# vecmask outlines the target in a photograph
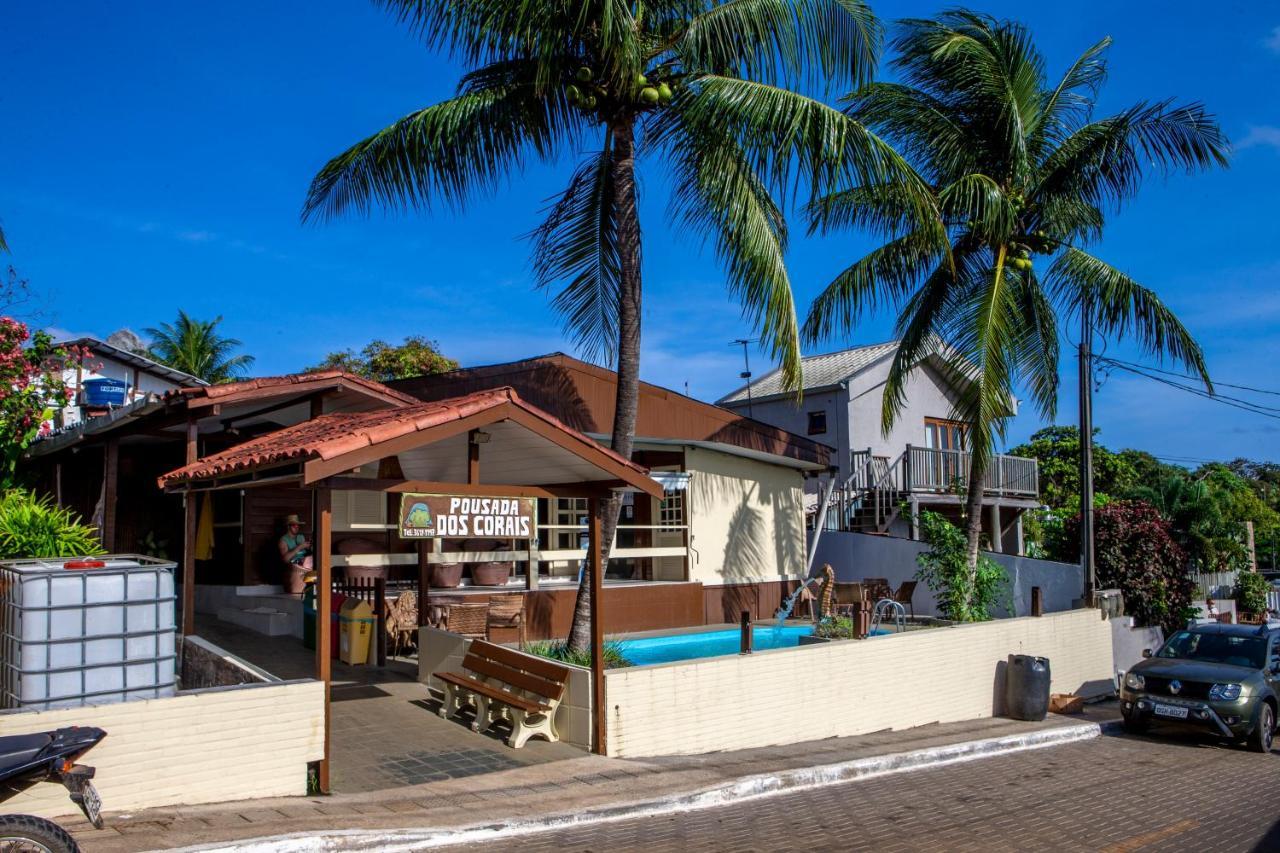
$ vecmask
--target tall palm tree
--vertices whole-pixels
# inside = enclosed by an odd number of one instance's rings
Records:
[[[594,357],[615,356],[618,380],[611,447],[630,458],[638,409],[641,323],[641,229],[637,211],[636,158],[644,157],[664,172],[673,188],[672,213],[691,232],[711,240],[727,271],[729,287],[792,383],[799,382],[798,322],[784,259],[788,232],[777,196],[801,181],[833,186],[836,180],[870,182],[896,175],[898,187],[910,187],[909,171],[893,151],[845,114],[797,91],[866,83],[879,53],[880,28],[863,0],[419,0],[381,0],[431,46],[444,48],[470,66],[455,97],[411,113],[329,161],[312,182],[303,219],[367,211],[374,203],[394,208],[422,208],[437,200],[456,206],[490,190],[529,161],[552,162],[563,156],[581,157],[570,179],[533,235],[535,275],[541,286],[557,288],[553,303],[581,348]],[[569,645],[577,650],[587,645],[589,597],[581,584]],[[604,517],[604,543],[611,543],[619,511],[615,500]]]
[[[892,44],[900,83],[873,83],[847,97],[847,113],[898,146],[930,189],[933,213],[922,218],[894,186],[849,185],[811,204],[811,223],[818,229],[855,225],[875,230],[884,243],[841,272],[813,302],[803,327],[806,341],[851,331],[863,314],[884,304],[898,311],[897,332],[902,340],[886,383],[882,421],[886,431],[903,408],[906,377],[925,358],[937,354],[963,377],[955,414],[968,422],[971,463],[966,505],[969,572],[976,571],[984,474],[1009,413],[1013,388],[1025,386],[1041,415],[1052,419],[1058,390],[1059,321],[1082,317],[1103,333],[1132,336],[1148,352],[1184,364],[1209,383],[1200,346],[1154,292],[1088,252],[1102,234],[1105,211],[1117,209],[1136,194],[1147,169],[1192,171],[1227,164],[1227,141],[1203,105],[1144,101],[1106,118],[1093,117],[1095,99],[1106,73],[1107,38],[1085,51],[1056,83],[1047,80],[1043,59],[1024,26],[965,11],[953,11],[932,20],[903,20]]]
[[[144,333],[152,339],[148,354],[157,361],[215,384],[233,381],[244,376],[255,361],[253,356],[233,353],[242,345],[241,340],[219,336],[217,328],[223,319],[221,315],[210,321],[193,319],[185,311],[179,310],[175,323],[163,323],[157,328],[146,328]]]

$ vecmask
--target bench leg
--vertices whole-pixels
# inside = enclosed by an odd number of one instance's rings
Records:
[[[456,685],[446,682],[444,699],[438,713],[441,718],[448,719],[458,713],[466,701],[466,694]]]
[[[474,732],[481,733],[486,732],[493,722],[492,713],[492,703],[487,697],[477,694],[475,698],[475,715],[470,727]]]
[[[529,713],[515,708],[511,709],[512,731],[507,742],[511,748],[520,748],[533,736],[540,735],[550,742],[558,742],[559,738],[554,725],[554,710],[546,713]]]

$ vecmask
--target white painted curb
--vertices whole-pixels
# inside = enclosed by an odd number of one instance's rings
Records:
[[[1096,738],[1113,724],[1085,723],[1039,730],[1030,733],[978,740],[831,764],[749,776],[699,791],[614,806],[603,806],[576,812],[448,828],[361,829],[289,834],[182,848],[176,853],[320,853],[327,851],[406,851],[489,842],[508,838],[602,823],[701,810],[835,784],[947,765]]]

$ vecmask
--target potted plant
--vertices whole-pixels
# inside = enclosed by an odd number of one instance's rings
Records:
[[[463,572],[463,564],[459,562],[432,563],[429,568],[429,584],[431,588],[454,588],[460,585]]]
[[[472,584],[482,586],[505,586],[509,578],[513,564],[508,561],[487,561],[472,564]]]

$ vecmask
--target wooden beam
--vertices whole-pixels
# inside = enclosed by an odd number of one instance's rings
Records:
[[[474,429],[468,432],[468,468],[467,483],[474,485],[480,483],[480,446],[478,442],[478,437],[480,433],[479,429]]]
[[[198,494],[189,493],[183,496],[185,522],[184,527],[182,577],[183,596],[182,609],[182,632],[184,636],[194,636],[196,631],[194,601],[195,571],[195,545],[197,534],[197,515],[200,498]]]
[[[537,486],[515,486],[496,484],[473,484],[433,481],[380,479],[336,476],[322,481],[323,486],[338,490],[380,491],[395,493],[411,492],[506,497],[554,498],[561,497],[609,497],[611,485],[617,481],[601,481],[573,484]]]
[[[330,621],[332,581],[332,497],[330,489],[322,488],[315,495],[318,519],[313,546],[313,553],[317,570],[316,585],[316,678],[324,683],[324,750],[319,769],[318,785],[322,794],[330,791],[330,771],[329,762],[330,752],[331,626]]]
[[[116,524],[117,516],[116,507],[118,491],[119,461],[119,447],[118,438],[112,437],[105,442],[104,451],[103,527],[101,539],[106,553],[116,553]]]
[[[310,406],[309,415],[311,420],[318,418],[324,414],[323,403],[323,396],[320,394],[316,394],[309,397]]]
[[[429,597],[430,591],[428,549],[428,540],[419,540],[417,544],[418,572],[418,627],[421,628],[427,624]]]
[[[590,439],[557,427],[519,407],[512,406],[511,420],[570,452],[583,458],[628,484],[655,497],[662,498],[663,487],[647,475],[635,470],[609,453],[600,445]]]
[[[599,498],[593,498],[589,500],[588,547],[588,577],[590,601],[591,668],[592,674],[592,724],[593,730],[592,749],[596,754],[605,755],[607,748],[607,716],[604,667],[602,602],[603,570],[602,537],[602,514],[607,503]]]
[[[183,594],[182,623],[184,636],[193,636],[195,632],[194,590],[195,584],[195,543],[198,533],[198,507],[199,499],[196,494],[189,493],[183,496],[185,519],[183,547],[182,578]],[[188,416],[185,432],[185,464],[189,465],[198,460],[198,425],[195,416]]]

